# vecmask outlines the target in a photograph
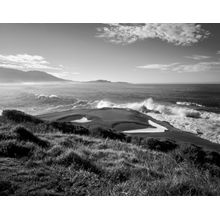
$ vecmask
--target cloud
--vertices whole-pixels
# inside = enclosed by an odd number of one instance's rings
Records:
[[[54,67],[49,65],[51,64],[47,61],[46,61],[44,57],[37,55],[19,54],[15,55],[0,55],[0,67],[11,68],[19,69],[24,70],[34,70],[38,69],[45,70],[59,70],[62,68],[60,67]]]
[[[202,60],[212,58],[210,56],[200,55],[194,55],[190,56],[185,56],[185,58],[196,60]]]
[[[219,70],[220,68],[220,62],[198,62],[200,63],[192,64],[181,64],[177,63],[165,64],[151,64],[143,66],[137,66],[137,68],[144,69],[152,70],[169,71],[182,73],[185,72],[200,72],[212,70]]]
[[[136,68],[147,69],[156,70],[160,70],[165,71],[170,69],[175,66],[179,64],[180,63],[172,63],[170,64],[151,64],[143,66],[139,66]]]
[[[216,54],[219,55],[220,53],[220,49],[219,52],[218,50]]]
[[[178,24],[173,23],[169,24],[161,23],[163,24],[150,23],[145,24],[105,24],[105,26],[97,28],[98,33],[96,37],[106,39],[113,43],[120,44],[130,44],[135,42],[139,40],[142,40],[150,38],[152,39],[157,38],[167,42],[172,43],[176,45],[188,46],[198,42],[208,37],[209,36],[209,32],[203,29],[201,25],[195,24],[189,23],[191,24],[184,24],[176,23]]]
[[[206,71],[213,70],[220,67],[220,62],[199,62],[201,63],[191,64],[184,64],[176,66],[175,67],[171,69],[171,71],[183,73],[181,72],[202,72]]]

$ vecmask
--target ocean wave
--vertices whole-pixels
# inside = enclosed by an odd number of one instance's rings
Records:
[[[176,103],[177,105],[190,106],[202,107],[206,107],[202,105],[197,103],[191,102],[183,102],[177,101]]]
[[[38,99],[52,99],[56,98],[54,99],[59,98],[58,96],[53,94],[49,95],[41,94],[35,94],[35,97]]]
[[[119,104],[104,100],[97,100],[90,103],[90,108],[102,108],[106,107],[115,108],[127,108],[139,111],[148,115],[158,120],[163,121],[167,121],[173,126],[181,130],[197,134],[198,136],[216,143],[220,143],[220,114],[210,112],[194,110],[188,106],[182,106],[166,103],[167,104],[154,102],[153,98],[149,98],[141,102]],[[88,102],[86,105],[88,106]]]
[[[94,102],[95,101],[83,100],[78,99],[73,103],[72,108],[72,109],[81,108],[95,108],[95,104],[93,104]]]
[[[122,104],[118,104],[108,101],[103,100],[97,101],[96,101],[92,104],[96,104],[95,108],[102,108],[106,107],[117,108],[128,108],[139,111],[143,112],[154,111],[162,114],[173,115],[177,115],[183,117],[201,118],[201,114],[199,111],[185,107],[173,106],[175,105],[162,104],[154,102],[152,98],[149,98],[141,102],[128,103]]]
[[[73,104],[73,109],[78,108],[98,108],[98,109],[107,107],[108,108],[124,108],[136,110],[145,113],[149,112],[149,111],[162,114],[171,115],[175,115],[184,118],[188,117],[191,118],[203,118],[207,119],[211,117],[215,120],[220,120],[220,115],[215,113],[198,110],[189,107],[176,105],[175,104],[154,102],[153,98],[149,98],[145,100],[140,102],[118,103],[120,104],[116,103],[106,100],[97,100],[93,101],[85,100],[78,100],[74,103]]]

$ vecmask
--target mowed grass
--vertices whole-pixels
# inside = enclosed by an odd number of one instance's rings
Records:
[[[4,117],[0,119],[0,195],[73,195],[77,196],[86,195],[118,195],[122,196],[151,195],[220,195],[220,155],[215,152],[208,152],[197,146],[186,144],[182,144],[176,143],[171,140],[145,139],[140,141],[130,140],[114,140],[116,136],[104,137],[99,137],[90,135],[81,135],[63,131],[59,129],[61,125],[55,127],[42,124],[40,129],[35,127],[35,122],[25,121],[18,120],[19,122]]]

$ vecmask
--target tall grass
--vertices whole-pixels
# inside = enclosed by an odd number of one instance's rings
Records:
[[[15,112],[4,114],[4,123],[0,123],[0,195],[220,195],[220,156],[218,152],[206,151],[202,148],[194,145],[175,142],[171,140],[164,140],[144,138],[135,138],[133,139],[111,130],[99,129],[92,132],[81,127],[76,127],[66,123],[51,122],[48,126],[48,122],[40,122],[33,117],[24,116],[24,119],[17,119],[11,116]],[[23,117],[23,115],[19,113],[19,117]]]

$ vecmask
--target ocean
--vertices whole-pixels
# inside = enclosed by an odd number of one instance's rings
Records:
[[[216,143],[220,143],[220,85],[216,84],[139,84],[117,83],[67,83],[45,84],[0,84],[0,112],[5,109],[17,109],[35,115],[52,112],[68,110],[78,108],[97,108],[110,107],[131,108],[149,115],[158,120],[169,122],[173,126],[182,130],[197,134],[198,136]]]

